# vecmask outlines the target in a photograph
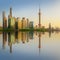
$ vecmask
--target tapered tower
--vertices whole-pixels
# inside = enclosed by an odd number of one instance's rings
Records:
[[[41,28],[41,16],[40,7],[39,10],[39,28]]]

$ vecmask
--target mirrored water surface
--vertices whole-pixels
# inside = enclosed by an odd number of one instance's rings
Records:
[[[60,32],[52,32],[54,33],[48,32],[10,32],[8,33],[4,32],[0,32],[0,60],[60,60]]]

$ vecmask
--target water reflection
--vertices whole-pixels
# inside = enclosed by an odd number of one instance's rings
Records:
[[[3,49],[5,49],[6,43],[7,43],[10,49],[10,53],[12,53],[12,46],[13,44],[22,42],[22,44],[25,44],[27,42],[28,44],[29,40],[34,40],[34,33],[37,37],[38,35],[38,41],[39,39],[38,44],[39,51],[40,53],[41,43],[41,39],[42,33],[44,36],[45,32],[8,32],[10,33],[3,32]],[[49,37],[51,37],[51,33],[53,32],[49,32]]]
[[[33,31],[35,32],[13,32],[5,33],[7,32],[0,33],[0,48],[2,47],[4,49],[0,49],[0,54],[1,53],[0,55],[4,57],[8,55],[8,57],[16,58],[16,56],[20,59],[20,56],[22,59],[21,60],[26,60],[22,58],[24,57],[21,56],[24,56],[27,58],[27,56],[29,60],[29,56],[31,59],[33,56],[34,59],[31,60],[35,60],[35,57],[38,58],[36,60],[40,59],[38,60],[42,59],[40,60],[47,60],[52,59],[50,60],[55,60],[55,57],[60,59],[59,55],[60,55],[59,51],[60,51],[59,47],[60,45],[60,33],[58,32],[39,32]],[[12,57],[13,54],[14,57]],[[57,58],[56,60],[58,60]],[[57,55],[59,56],[56,56]]]
[[[39,52],[40,54],[41,42],[41,32],[39,32]]]
[[[7,40],[7,33],[5,32],[3,32],[3,46],[2,44],[3,48],[4,50],[5,48],[5,47]]]
[[[12,53],[12,46],[13,44],[22,42],[24,45],[26,41],[28,44],[29,40],[33,40],[33,37],[34,33],[32,32],[8,32],[10,33],[3,32],[3,49],[5,49],[5,46],[8,41],[8,45],[10,48],[10,53]],[[8,33],[8,37],[7,35]],[[8,39],[7,40],[7,38],[8,38]],[[39,37],[39,39],[40,39],[40,38]],[[39,47],[40,47],[40,46],[39,45]]]
[[[15,33],[13,33],[9,32],[8,35],[8,44],[10,48],[10,53],[12,53],[12,44],[14,44],[16,40],[15,39]]]

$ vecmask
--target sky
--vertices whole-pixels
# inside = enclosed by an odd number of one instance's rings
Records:
[[[52,27],[60,27],[60,1],[58,0],[0,0],[0,24],[1,26],[3,21],[2,18],[2,12],[5,11],[6,12],[6,16],[7,18],[9,14],[9,10],[11,6],[12,8],[13,12],[12,10],[13,14],[13,17],[20,17],[22,20],[22,17],[26,17],[27,18],[31,21],[34,21],[34,25],[37,25],[39,21],[38,19],[39,17],[38,18],[39,7],[41,11],[41,25],[47,27],[48,27],[49,23],[51,23]]]

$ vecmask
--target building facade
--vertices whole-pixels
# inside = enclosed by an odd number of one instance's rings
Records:
[[[16,19],[13,17],[11,18],[9,18],[8,21],[8,28],[12,28],[15,29],[15,23]]]
[[[28,28],[27,27],[27,19],[26,21],[24,16],[22,19],[22,23],[21,21],[22,25],[22,29]]]
[[[33,28],[34,26],[33,25],[33,21],[30,21],[29,26],[29,28]]]
[[[17,19],[18,25],[18,29],[21,29],[22,27],[21,19],[18,17]]]
[[[3,29],[7,28],[7,19],[5,15],[5,12],[3,10]]]

